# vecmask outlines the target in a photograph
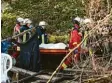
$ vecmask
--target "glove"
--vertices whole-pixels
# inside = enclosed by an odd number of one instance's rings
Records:
[[[12,37],[8,37],[7,40],[7,41],[11,41]]]
[[[70,47],[65,47],[65,50],[68,50],[69,48]]]
[[[75,49],[74,52],[74,54],[77,54],[78,53],[78,49]]]

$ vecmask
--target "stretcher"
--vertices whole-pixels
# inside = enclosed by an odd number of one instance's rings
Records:
[[[44,54],[57,55],[66,55],[69,51],[65,49],[40,49],[40,54]]]
[[[54,43],[51,43],[47,44],[42,44],[38,47],[40,47],[40,54],[44,55],[42,54],[46,55],[44,54],[48,55],[46,54],[53,55],[66,55],[68,52],[68,50],[64,48],[68,47],[67,46],[67,45],[63,43],[59,43],[53,44]]]

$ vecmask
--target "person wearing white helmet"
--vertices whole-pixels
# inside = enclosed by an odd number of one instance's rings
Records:
[[[25,20],[24,18],[23,25],[20,29],[20,32],[22,32],[26,30],[30,29],[30,26],[32,22],[30,19],[26,18]],[[31,33],[30,32],[25,34],[24,34],[21,39],[23,41],[21,42],[26,42],[26,40],[27,40],[31,37]]]
[[[66,68],[74,61],[76,62],[74,63],[78,63],[80,59],[80,53],[81,47],[82,46],[76,47],[80,44],[82,35],[81,35],[79,31],[80,27],[79,19],[80,20],[79,18],[76,19],[72,19],[73,25],[73,30],[71,30],[69,40],[69,50],[72,50],[77,47],[78,48],[76,49],[75,49],[72,56],[74,58],[69,57],[66,59],[60,68],[62,70]]]
[[[23,24],[24,19],[20,17],[16,19],[16,24],[14,28],[13,35],[16,35],[20,33],[20,28]],[[20,38],[18,36],[17,40],[20,44],[21,41]]]
[[[33,28],[32,21],[30,19],[26,18],[24,21],[24,25],[27,24],[28,24],[29,28]]]
[[[45,21],[40,21],[39,24],[38,28],[39,38],[39,44],[43,43],[46,44],[48,40],[46,32],[46,28],[47,24]]]
[[[31,31],[30,31],[26,33],[25,32],[23,36],[21,36],[22,44],[20,46],[20,51],[21,49],[20,54],[20,62],[19,66],[22,68],[36,72],[38,72],[40,69],[40,55],[39,46],[38,33],[36,29],[37,29],[36,27],[34,31],[36,32],[31,33]],[[32,22],[31,20],[26,18],[24,21],[24,25],[20,28],[20,31],[23,32],[26,30],[30,29],[30,26]]]
[[[18,34],[16,33],[20,33],[20,27],[22,26],[24,19],[20,17],[16,19],[16,23],[17,22],[14,28],[14,31],[13,35]]]
[[[26,18],[25,20],[24,18],[23,24],[28,26],[29,27],[32,22],[30,19]]]
[[[47,23],[44,21],[40,21],[39,23],[39,27],[40,25],[44,30],[46,27]]]
[[[20,28],[23,24],[24,19],[20,17],[16,19],[16,24],[14,28],[13,35],[16,35],[20,33]],[[18,49],[19,47],[17,43],[13,46],[16,47],[17,50],[11,55],[15,58],[18,56],[20,55],[18,54],[20,53],[16,52],[20,50]],[[21,43],[21,41],[20,37],[16,38],[15,37],[15,41],[18,41],[16,42]]]
[[[81,21],[81,18],[80,17],[77,17],[73,19],[76,20],[79,22]]]

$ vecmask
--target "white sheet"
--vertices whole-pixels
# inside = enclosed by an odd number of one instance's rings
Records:
[[[54,43],[51,43],[47,44],[43,44],[39,45],[39,48],[48,49],[64,49],[68,46],[67,45],[63,43],[59,43],[53,44]]]

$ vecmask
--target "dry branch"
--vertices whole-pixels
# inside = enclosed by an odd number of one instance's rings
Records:
[[[16,38],[23,35],[24,34],[29,32],[33,30],[35,30],[35,28],[31,28],[33,29],[24,30],[26,31],[22,32],[21,33],[8,38],[1,40],[1,42],[12,39]]]
[[[72,52],[76,49],[83,43],[86,38],[87,40],[87,37],[91,34],[93,34],[93,31],[94,33],[97,28],[98,30],[98,26],[99,28],[101,24],[105,22],[105,20],[108,20],[110,18],[111,14],[109,14],[103,19],[98,21],[98,24],[93,28],[91,28],[93,29],[89,31],[89,32],[81,42],[80,44],[79,44],[68,53],[63,59],[59,65],[56,69],[52,74],[50,78],[47,82],[47,83],[51,83],[49,82],[51,81],[53,77],[57,72],[58,71],[65,60],[65,59],[69,57]]]
[[[20,68],[16,67],[11,67],[13,68],[9,71],[15,72],[16,73],[17,72],[21,74],[22,75],[28,75],[33,76],[37,78],[44,80],[48,80],[50,77],[50,76],[46,74],[40,74],[42,73],[41,71],[39,76],[39,74],[37,75],[36,76],[37,73],[38,72],[34,72]],[[55,77],[52,81],[58,80],[60,77]],[[34,75],[35,75],[35,76],[34,76]]]
[[[112,74],[110,75],[105,75],[101,77],[97,78],[93,79],[95,78],[89,79],[83,82],[84,83],[102,83],[103,80],[105,83],[105,80],[109,81],[107,82],[110,83],[110,80],[112,83]]]

